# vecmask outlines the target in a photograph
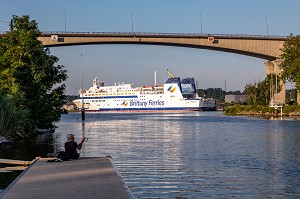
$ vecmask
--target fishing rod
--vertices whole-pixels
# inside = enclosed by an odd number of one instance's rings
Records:
[[[91,128],[93,127],[95,122],[99,116],[100,115],[100,111],[95,118],[92,124],[87,132],[87,133],[90,132]],[[83,135],[85,132],[83,128],[83,130]],[[86,143],[88,140],[88,138],[86,138]],[[83,137],[85,137],[84,135]],[[84,123],[83,122],[83,124],[84,124]]]

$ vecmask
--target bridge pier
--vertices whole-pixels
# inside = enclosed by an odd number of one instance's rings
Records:
[[[266,70],[266,74],[274,74],[279,75],[282,71],[279,67],[279,66],[282,61],[283,60],[278,59],[276,60],[265,62]],[[285,104],[286,100],[286,88],[285,84],[281,79],[280,81],[281,91],[277,93],[275,92],[276,93],[271,92],[271,100],[275,101],[276,104],[276,102],[280,102],[284,104]]]

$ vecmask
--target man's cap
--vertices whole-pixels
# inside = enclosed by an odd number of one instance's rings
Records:
[[[74,134],[68,134],[67,137],[68,139],[75,136]]]

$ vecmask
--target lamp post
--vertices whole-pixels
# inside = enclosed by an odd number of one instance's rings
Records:
[[[67,27],[66,22],[67,24],[66,19],[66,13],[64,11],[65,24],[65,35],[66,33],[66,25]]]
[[[134,25],[132,11],[131,13],[131,21],[132,33],[134,33]]]
[[[268,35],[268,20],[266,15],[266,23],[267,33],[267,37]]]
[[[202,34],[202,18],[201,14],[199,15],[200,19],[201,31],[201,36]]]

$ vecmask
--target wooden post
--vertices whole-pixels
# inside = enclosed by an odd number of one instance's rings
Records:
[[[83,122],[85,119],[85,108],[82,108],[81,111],[81,115]]]

